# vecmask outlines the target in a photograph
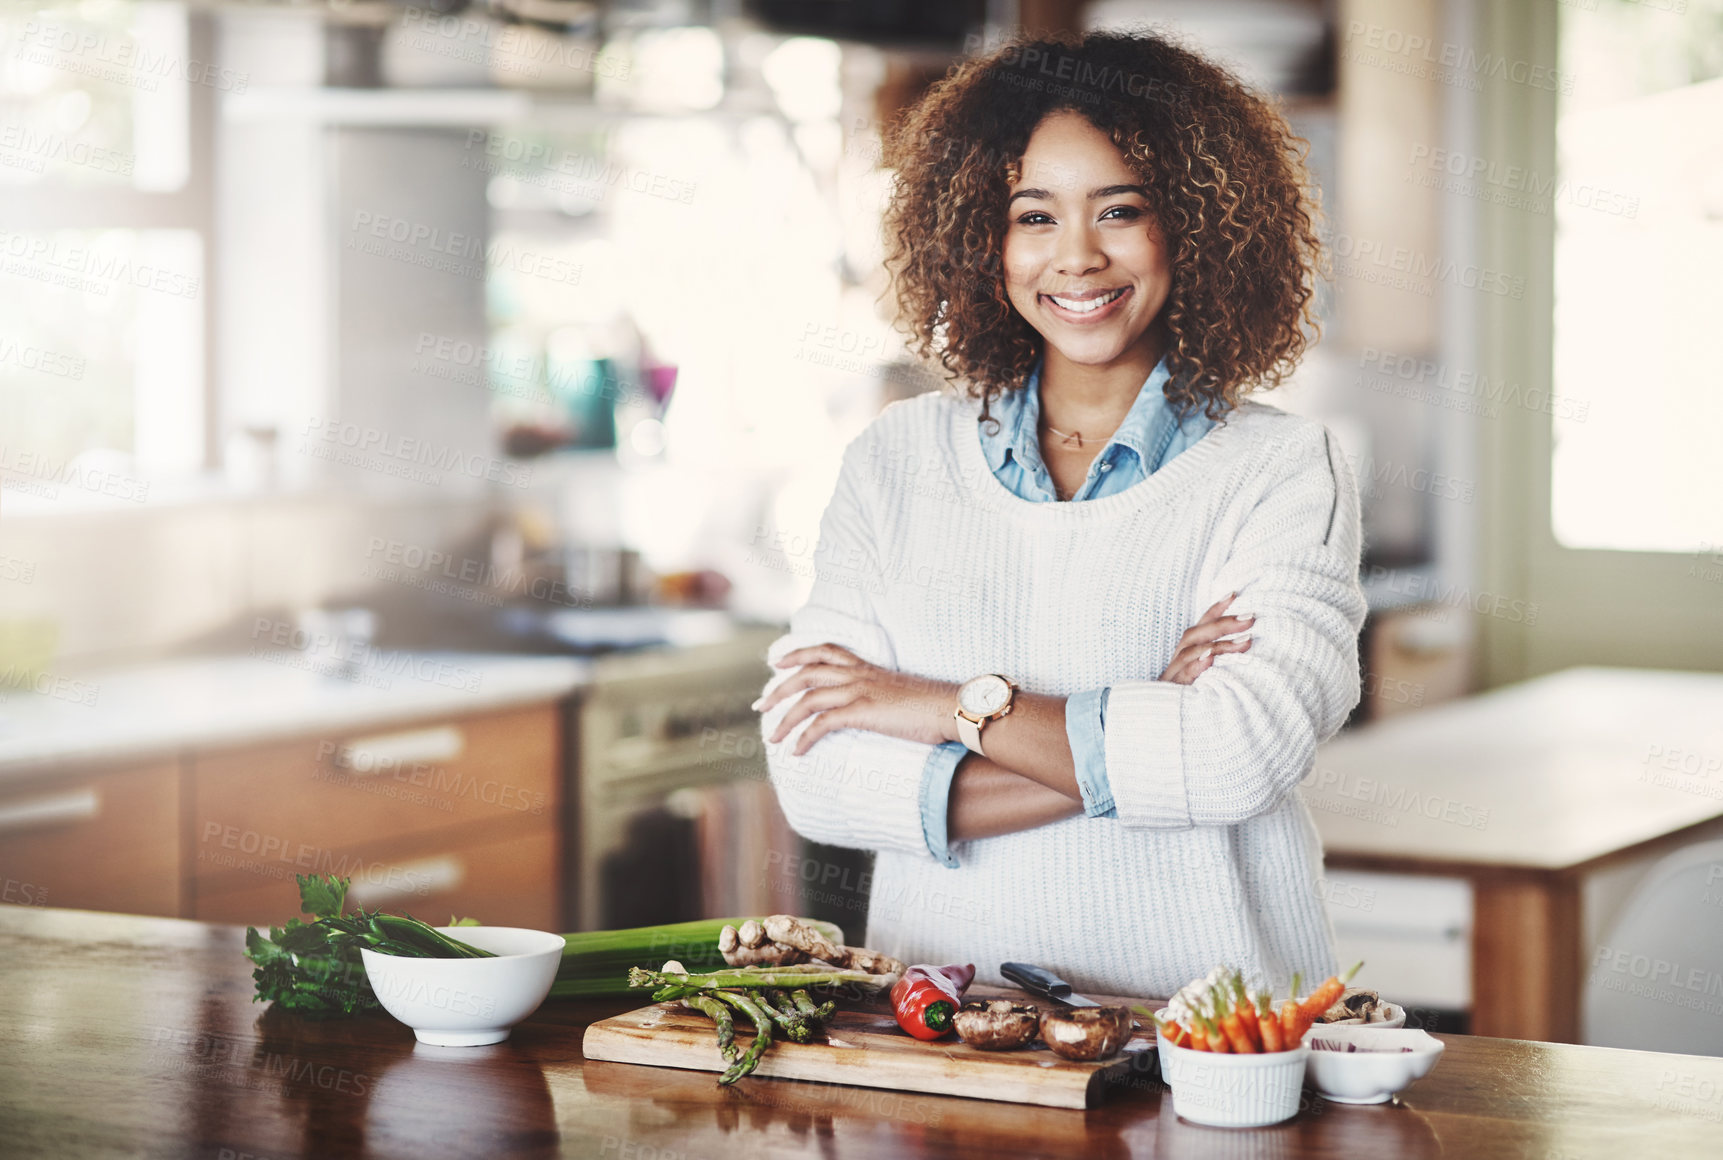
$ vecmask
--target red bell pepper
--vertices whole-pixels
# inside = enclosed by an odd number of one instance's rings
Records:
[[[919,1039],[934,1040],[950,1032],[953,1018],[963,994],[974,978],[975,968],[971,965],[937,967],[920,965],[909,967],[892,989],[890,996],[897,1023],[903,1030]]]

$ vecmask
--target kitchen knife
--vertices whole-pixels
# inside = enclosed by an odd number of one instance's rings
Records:
[[[1095,1001],[1074,992],[1069,984],[1052,973],[1040,967],[1020,962],[1001,963],[1000,971],[1002,975],[1031,993],[1076,1007],[1100,1006]]]

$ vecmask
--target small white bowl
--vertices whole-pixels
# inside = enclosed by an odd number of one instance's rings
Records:
[[[1340,1103],[1369,1104],[1384,1102],[1432,1070],[1446,1045],[1420,1029],[1386,1028],[1376,1025],[1339,1025],[1313,1028],[1304,1037],[1304,1045],[1309,1049],[1306,1082],[1326,1099]],[[1316,1044],[1357,1045],[1359,1051],[1327,1050]]]
[[[1386,1009],[1388,1016],[1385,1020],[1371,1023],[1362,1023],[1348,1022],[1327,1024],[1317,1023],[1312,1027],[1319,1028],[1340,1026],[1353,1027],[1367,1027],[1381,1029],[1391,1029],[1403,1027],[1406,1019],[1405,1009],[1401,1005],[1383,1002],[1382,1006]]]
[[[453,1047],[493,1044],[507,1039],[510,1028],[534,1012],[549,993],[566,944],[561,935],[523,928],[465,926],[437,928],[440,932],[497,955],[492,958],[465,959],[417,958],[387,955],[362,947],[361,955],[369,981],[381,1004],[390,1014],[413,1029],[418,1042]]]
[[[1264,1127],[1289,1119],[1298,1113],[1310,1049],[1304,1043],[1289,1051],[1255,1054],[1220,1054],[1180,1047],[1156,1034],[1163,1079],[1171,1087],[1173,1109],[1178,1116],[1199,1124],[1223,1127]]]

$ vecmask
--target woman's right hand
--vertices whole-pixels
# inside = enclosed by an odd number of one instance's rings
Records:
[[[1236,592],[1218,602],[1205,612],[1198,622],[1181,636],[1173,659],[1158,679],[1188,685],[1211,666],[1215,655],[1248,651],[1251,638],[1244,636],[1222,641],[1223,636],[1241,632],[1253,623],[1255,617],[1236,617],[1224,615],[1225,610],[1237,596]]]

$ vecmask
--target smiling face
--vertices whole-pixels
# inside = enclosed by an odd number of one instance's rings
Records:
[[[1045,340],[1049,374],[1060,361],[1097,371],[1127,368],[1145,378],[1165,348],[1164,329],[1154,325],[1171,291],[1171,271],[1164,236],[1150,213],[1140,180],[1105,133],[1077,112],[1061,111],[1047,115],[1032,133],[1022,160],[1020,178],[1011,184],[1003,258],[1006,293],[1016,309]]]

